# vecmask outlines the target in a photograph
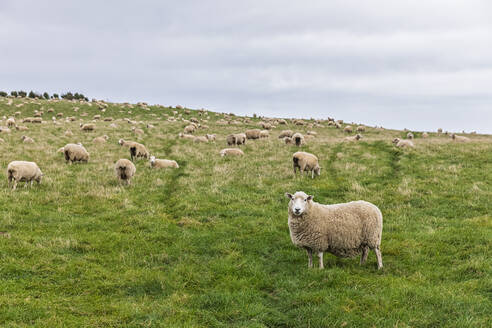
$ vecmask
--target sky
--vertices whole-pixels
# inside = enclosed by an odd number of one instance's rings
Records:
[[[323,118],[328,117],[389,128],[433,131],[439,128],[451,131],[476,131],[480,133],[492,133],[492,1],[454,0],[398,1],[331,0],[287,1],[273,0],[139,1],[0,0],[0,91],[31,90],[42,92],[80,92],[89,97],[118,102],[146,101],[150,104],[176,105],[244,115],[255,114],[276,117]]]

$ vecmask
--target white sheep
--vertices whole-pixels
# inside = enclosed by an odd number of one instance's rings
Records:
[[[283,130],[278,137],[280,139],[287,137],[293,137],[291,136],[295,133],[291,130]]]
[[[292,135],[292,140],[295,144],[297,146],[302,146],[300,145],[304,144],[304,136],[300,133],[298,132]]]
[[[297,152],[293,154],[292,160],[293,158],[293,163],[294,175],[296,175],[296,169],[299,169],[301,176],[305,172],[311,171],[312,178],[313,180],[315,174],[319,177],[321,168],[319,165],[318,158],[314,155],[310,153],[304,152]]]
[[[34,140],[31,138],[27,136],[23,135],[21,138],[21,139],[23,142],[24,143],[34,143]]]
[[[136,158],[142,157],[146,159],[149,158],[149,153],[145,146],[142,144],[132,141],[126,141],[123,139],[121,139],[117,142],[122,146],[128,147],[130,152],[132,162]]]
[[[153,168],[179,168],[179,167],[178,163],[174,160],[160,159],[156,159],[155,156],[151,156],[150,159],[150,166]]]
[[[461,136],[459,136],[453,133],[451,136],[452,140],[456,142],[468,142],[471,140],[467,137]]]
[[[241,149],[237,148],[224,148],[226,149],[222,149],[219,153],[221,157],[228,156],[240,156],[244,155],[244,153]]]
[[[294,194],[286,193],[286,197],[290,199],[288,207],[288,224],[293,244],[307,251],[308,259],[308,267],[313,267],[312,256],[313,252],[318,253],[320,270],[324,268],[323,259],[323,253],[328,252],[339,257],[353,257],[361,254],[360,265],[364,264],[367,258],[370,249],[376,252],[378,269],[383,268],[382,257],[380,250],[383,224],[382,212],[375,205],[365,201],[355,201],[347,203],[324,205],[313,201],[313,197],[301,191]]]
[[[260,138],[269,138],[270,135],[268,130],[264,130],[260,131]]]
[[[97,143],[95,144],[102,143],[106,143],[109,138],[107,135],[102,135],[104,136],[97,137],[93,139],[93,143]]]
[[[344,141],[350,141],[348,142],[359,141],[361,138],[362,140],[362,135],[358,134],[354,135],[356,136],[349,136],[344,138]]]
[[[414,139],[414,136],[412,132],[408,132],[407,135],[407,139]]]
[[[39,184],[43,176],[43,174],[35,162],[21,161],[13,161],[8,164],[7,171],[8,184],[9,188],[12,186],[12,189],[15,190],[18,182],[24,181],[26,182],[25,186],[26,188],[29,182],[32,187],[33,181],[35,181]]]
[[[404,148],[415,148],[415,146],[411,140],[403,140],[398,138],[394,138],[392,142],[397,146],[395,147]]]
[[[353,132],[353,130],[352,126],[348,125],[343,129],[344,132],[351,133]]]
[[[127,159],[119,159],[115,164],[115,168],[114,166],[116,176],[118,177],[119,181],[126,181],[128,185],[130,185],[130,181],[132,177],[133,177],[136,171],[136,167],[135,166],[132,162]]]
[[[89,158],[89,154],[86,149],[85,149],[81,143],[77,143],[79,144],[68,144],[66,145],[62,148],[66,162],[70,164],[77,161],[84,162],[88,162]]]

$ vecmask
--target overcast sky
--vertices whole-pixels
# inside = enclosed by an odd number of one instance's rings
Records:
[[[453,0],[427,1],[325,1],[244,1],[216,0],[198,1],[138,1],[0,0],[0,90],[9,91],[15,89],[55,92],[78,91],[89,97],[114,101],[144,101],[166,105],[181,105],[218,111],[284,117],[330,117],[386,127],[433,131],[439,127],[449,131],[475,130],[492,134],[492,1]]]

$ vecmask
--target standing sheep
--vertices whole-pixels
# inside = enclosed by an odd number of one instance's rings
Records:
[[[328,205],[319,204],[313,201],[313,197],[301,191],[294,194],[286,193],[286,197],[290,199],[288,207],[288,223],[291,239],[294,245],[306,249],[308,257],[308,267],[313,267],[312,256],[313,252],[318,253],[320,270],[324,268],[323,259],[323,253],[328,252],[339,257],[353,257],[361,254],[360,265],[364,264],[367,258],[370,249],[376,253],[378,270],[383,267],[382,256],[380,251],[383,223],[382,213],[377,206],[365,201],[355,201],[347,203]]]
[[[245,133],[247,139],[259,139],[260,137],[261,130],[257,129],[254,129],[250,130],[246,130]]]
[[[25,186],[26,188],[29,182],[32,188],[33,181],[35,181],[39,184],[43,176],[43,174],[36,163],[32,162],[24,161],[13,161],[8,164],[7,171],[8,184],[9,188],[12,186],[12,189],[15,190],[18,182],[24,181],[26,182]]]
[[[90,123],[82,124],[81,122],[80,127],[82,131],[93,131],[95,128],[95,124]]]
[[[89,159],[89,154],[86,149],[85,149],[81,143],[77,143],[79,144],[68,144],[64,146],[64,147],[60,149],[63,150],[64,156],[67,163],[71,164],[74,162],[78,161],[87,163]]]
[[[120,159],[116,162],[115,167],[115,171],[116,175],[120,181],[126,181],[128,185],[130,185],[130,181],[131,179],[134,175],[136,171],[136,167],[135,166],[132,162],[127,159]]]
[[[301,146],[304,142],[304,136],[300,133],[296,133],[292,135],[292,140],[295,144],[297,146]]]
[[[294,175],[296,175],[296,169],[298,169],[302,177],[303,172],[307,172],[311,171],[312,178],[313,180],[315,174],[319,177],[321,168],[319,165],[318,158],[314,155],[310,153],[304,152],[297,152],[293,154],[293,163]]]
[[[269,138],[270,134],[269,136],[269,131],[267,130],[264,130],[260,131],[260,138]]]
[[[353,130],[352,126],[348,125],[343,129],[344,132],[351,133],[353,132]]]
[[[149,158],[149,153],[145,146],[139,143],[132,141],[126,141],[122,139],[121,139],[117,142],[122,146],[128,147],[130,152],[132,162],[136,158],[142,157],[146,159]]]
[[[397,146],[395,147],[404,148],[415,148],[415,147],[413,143],[411,140],[403,140],[398,138],[394,138],[392,142]]]
[[[293,137],[291,136],[295,133],[291,130],[282,130],[278,138],[280,139],[282,138],[289,137]]]

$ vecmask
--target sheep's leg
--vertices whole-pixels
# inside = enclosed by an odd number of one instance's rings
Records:
[[[30,182],[30,186],[32,189],[33,183],[34,182],[32,179]]]
[[[368,256],[369,250],[368,246],[365,246],[362,250],[361,258],[360,261],[360,265],[363,265],[366,261]]]
[[[319,267],[320,269],[324,269],[323,256],[323,252],[318,252],[319,263]]]
[[[311,170],[312,175],[312,179],[314,179],[314,170]]]
[[[380,250],[378,245],[374,250],[376,254],[377,258],[378,268],[378,270],[382,268],[383,267],[381,251]]]
[[[15,190],[17,185],[17,181],[15,178],[13,181],[13,186],[12,190]]]
[[[307,248],[306,250],[308,257],[308,268],[312,268],[313,266],[312,254],[313,252],[311,249]]]
[[[294,175],[296,175],[296,166],[297,165],[293,164]]]

